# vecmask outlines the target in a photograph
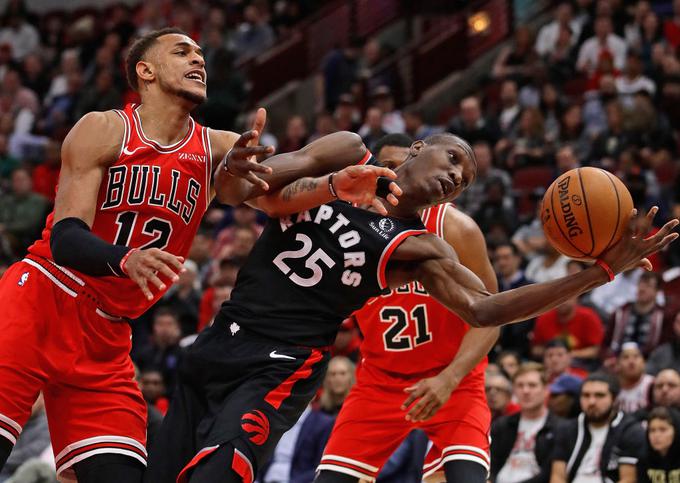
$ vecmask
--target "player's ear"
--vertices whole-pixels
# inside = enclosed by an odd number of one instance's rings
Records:
[[[155,71],[154,66],[150,62],[144,61],[139,61],[136,65],[136,72],[139,80],[143,82],[147,82],[152,81],[155,77]]]
[[[411,145],[409,149],[409,153],[410,157],[414,157],[418,155],[419,151],[425,146],[425,143],[421,140],[417,140],[419,141],[416,141]]]

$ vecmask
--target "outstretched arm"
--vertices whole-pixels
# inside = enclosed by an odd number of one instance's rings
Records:
[[[387,273],[389,286],[399,286],[409,281],[419,280],[430,294],[474,327],[492,327],[522,321],[536,316],[570,299],[607,282],[609,277],[603,268],[594,265],[576,274],[560,278],[552,281],[524,286],[516,289],[492,295],[476,275],[458,262],[457,256],[450,246],[433,236],[423,235],[406,239],[392,256],[392,265]],[[654,207],[649,212],[639,231],[634,226],[635,220],[631,219],[621,240],[600,258],[615,274],[639,266],[650,269],[651,265],[645,257],[663,248],[678,237],[678,233],[669,233],[679,224],[677,219],[667,222],[660,231],[647,239],[641,238],[648,230],[658,209]]]

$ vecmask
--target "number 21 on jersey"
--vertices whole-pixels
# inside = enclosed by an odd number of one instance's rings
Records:
[[[387,306],[382,308],[380,312],[380,318],[381,322],[391,324],[383,334],[383,340],[386,351],[407,351],[432,340],[432,335],[429,330],[427,316],[427,309],[425,304],[416,305],[409,313],[402,307],[396,306]],[[402,333],[407,329],[409,325],[415,325],[415,337]]]

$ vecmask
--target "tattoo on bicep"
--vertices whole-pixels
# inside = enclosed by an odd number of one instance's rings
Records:
[[[284,201],[289,201],[299,193],[306,191],[314,191],[317,187],[317,182],[315,179],[307,178],[302,178],[292,183],[284,188],[282,192],[282,196]]]

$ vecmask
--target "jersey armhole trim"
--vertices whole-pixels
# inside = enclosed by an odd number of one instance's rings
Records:
[[[130,135],[130,130],[129,121],[127,117],[123,111],[116,109],[112,110],[121,117],[124,123],[124,131],[120,149],[118,156],[118,160],[122,156],[125,149],[129,141]]]
[[[204,144],[204,149],[207,157],[206,162],[206,183],[205,187],[206,195],[206,211],[211,202],[211,181],[213,170],[212,150],[210,143],[210,128],[204,126],[202,140]]]
[[[398,246],[407,238],[411,236],[424,234],[428,233],[427,230],[407,230],[398,234],[385,248],[382,253],[378,264],[377,275],[378,284],[381,290],[388,288],[386,278],[386,269],[389,259]]]
[[[373,156],[371,152],[367,149],[366,153],[362,159],[356,164],[358,165],[365,165],[371,158]]]

